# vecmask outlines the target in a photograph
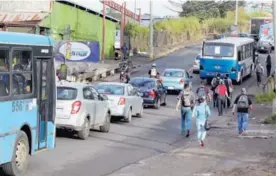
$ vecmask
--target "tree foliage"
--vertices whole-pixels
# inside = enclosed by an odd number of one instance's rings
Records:
[[[235,1],[186,1],[182,6],[182,11],[180,14],[181,17],[186,16],[186,17],[193,16],[197,17],[200,21],[202,21],[211,18],[217,18],[221,17],[222,18],[226,17],[227,13],[226,12],[235,10]],[[245,4],[245,2],[243,1],[239,1],[239,7],[243,7]]]

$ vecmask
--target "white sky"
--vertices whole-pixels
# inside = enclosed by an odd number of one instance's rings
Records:
[[[177,16],[178,14],[178,13],[171,11],[165,6],[172,7],[168,0],[153,0],[153,15],[158,16]],[[149,8],[150,5],[149,0],[126,0],[127,4],[126,5],[129,10],[134,11],[135,7],[135,3],[137,8],[141,8],[142,10],[142,14],[147,13],[149,13],[150,9]],[[81,5],[85,6],[89,8],[97,11],[101,11],[102,9],[102,2],[101,4],[99,0],[71,0],[69,1],[75,2]],[[116,2],[122,4],[123,0],[113,0]]]

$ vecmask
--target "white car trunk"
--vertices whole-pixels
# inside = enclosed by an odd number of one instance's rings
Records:
[[[71,114],[72,106],[72,104],[76,101],[68,100],[59,100],[57,101],[56,110],[56,118],[65,119],[69,119]]]

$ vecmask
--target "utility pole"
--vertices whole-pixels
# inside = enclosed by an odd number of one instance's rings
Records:
[[[235,11],[236,9],[235,16],[235,23],[236,27],[238,24],[238,0],[236,0],[236,7]]]
[[[137,11],[137,4],[136,0],[134,0],[134,11],[135,15]],[[134,19],[134,22],[136,22],[136,19]]]
[[[272,6],[273,20],[273,29],[274,43],[276,46],[276,2],[277,1],[273,0],[272,4],[273,8]],[[275,109],[276,105],[276,97],[272,102],[272,114],[276,113],[276,107]],[[276,50],[274,50],[274,51],[276,55]],[[276,72],[274,76],[275,78],[276,76]],[[276,84],[275,82],[274,80],[274,84]]]
[[[102,42],[101,53],[101,57],[102,61],[104,60],[105,56],[105,36],[106,28],[105,30],[106,26],[106,4],[105,0],[103,2],[103,11],[102,26]]]
[[[150,0],[150,21],[149,28],[150,26],[149,33],[149,55],[150,59],[153,59],[153,19],[152,12],[153,14],[152,9],[152,0]]]

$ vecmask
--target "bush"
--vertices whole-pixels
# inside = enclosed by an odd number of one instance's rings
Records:
[[[126,27],[125,28],[125,33],[130,36],[139,36],[137,35],[148,36],[149,34],[149,29],[148,27],[144,27],[134,23],[127,23]]]
[[[268,103],[272,102],[275,98],[275,96],[274,92],[269,91],[271,92],[262,93],[255,96],[255,102],[258,103]]]
[[[264,123],[267,124],[276,124],[276,113],[272,114],[274,115],[268,116],[266,119],[265,117]]]

